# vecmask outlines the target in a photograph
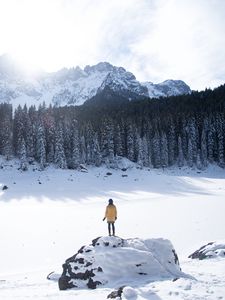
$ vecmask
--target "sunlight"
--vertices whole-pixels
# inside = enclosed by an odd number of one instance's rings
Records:
[[[17,29],[18,35],[14,36],[17,46],[13,49],[11,49],[10,53],[18,62],[21,65],[26,69],[32,69],[30,70],[46,68],[48,69],[53,68],[54,61],[57,61],[57,55],[61,52],[62,48],[60,41],[56,48],[57,39],[57,35],[56,33],[60,34],[59,22],[58,24],[59,16],[56,10],[51,16],[51,22],[48,17],[48,14],[43,11],[41,6],[36,5],[36,7],[29,10],[29,15],[26,15],[26,11],[24,11]]]
[[[56,71],[65,61],[65,57],[71,58],[71,54],[76,55],[75,51],[71,51],[68,46],[68,33],[69,20],[66,19],[66,15],[62,13],[62,7],[60,6],[60,2],[44,1],[24,1],[19,3],[15,1],[8,1],[13,3],[14,8],[13,10],[9,7],[4,7],[4,9],[8,8],[12,22],[0,13],[1,20],[1,24],[6,23],[3,39],[7,45],[5,52],[9,53],[26,71],[31,71],[43,69],[47,71]],[[79,41],[79,32],[75,28],[74,34]]]

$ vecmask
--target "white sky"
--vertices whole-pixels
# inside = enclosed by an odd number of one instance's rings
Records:
[[[0,54],[9,53],[27,66],[40,68],[49,71],[55,71],[63,67],[92,65],[101,61],[108,61],[114,65],[121,66],[134,73],[138,80],[160,82],[166,79],[181,79],[190,85],[192,89],[203,89],[207,87],[214,87],[225,82],[225,0],[0,0]]]

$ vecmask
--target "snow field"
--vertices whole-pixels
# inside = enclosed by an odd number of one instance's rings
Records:
[[[61,266],[65,259],[76,253],[82,245],[89,244],[92,239],[107,234],[107,225],[102,220],[108,199],[113,198],[118,210],[118,219],[116,223],[116,234],[123,238],[139,237],[144,238],[165,238],[171,240],[179,257],[182,270],[197,279],[179,279],[175,282],[167,281],[159,281],[140,286],[133,285],[125,289],[122,299],[186,299],[190,300],[205,299],[225,299],[225,261],[221,258],[204,261],[188,260],[187,256],[204,244],[209,242],[224,239],[225,211],[224,193],[225,189],[225,175],[223,170],[213,166],[199,174],[196,170],[181,169],[163,170],[141,170],[133,168],[125,172],[118,170],[111,170],[112,176],[106,176],[108,170],[103,168],[94,168],[85,173],[68,170],[61,170],[50,168],[42,172],[30,170],[22,173],[16,169],[16,161],[12,167],[8,166],[0,170],[0,235],[1,239],[0,258],[0,299],[8,300],[15,299],[54,299],[58,300],[71,299],[105,299],[112,290],[107,288],[102,288],[95,290],[72,290],[63,292],[58,290],[57,282],[45,280],[47,276],[52,270],[60,274],[62,270]],[[8,190],[1,190],[4,185],[8,186]],[[128,177],[121,176],[126,173]]]

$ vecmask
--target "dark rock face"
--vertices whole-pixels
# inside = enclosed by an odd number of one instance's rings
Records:
[[[192,254],[188,256],[188,258],[197,259],[201,260],[209,258],[218,257],[224,257],[225,259],[225,242],[219,243],[213,242],[209,242],[209,243],[201,247],[193,253]]]
[[[70,280],[71,279],[67,276],[61,276],[58,281],[58,285],[60,290],[68,290],[66,289],[77,287],[74,284],[69,282]]]
[[[93,267],[94,260],[92,256],[88,255],[93,250],[88,246],[82,246],[75,255],[67,259],[63,266],[63,272],[61,276],[58,281],[58,285],[60,290],[64,290],[79,287],[83,285],[91,289],[96,289],[97,285],[103,284],[98,280],[94,280],[93,277],[95,277],[97,273],[104,272],[100,266],[96,267]],[[92,241],[92,247],[98,246],[98,237]],[[89,257],[90,261],[85,258],[85,253]],[[76,284],[76,280],[79,283],[83,284]],[[78,257],[82,255],[84,257]]]

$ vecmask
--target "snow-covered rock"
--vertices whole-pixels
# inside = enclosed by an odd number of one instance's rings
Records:
[[[148,239],[144,240],[139,238],[125,239],[118,237],[107,237],[99,237],[92,241],[92,245],[84,246],[74,255],[63,264],[63,272],[58,282],[60,290],[63,290],[76,287],[79,288],[89,288],[94,289],[101,285],[114,286],[128,285],[135,282],[141,282],[179,278],[184,275],[181,271],[179,264],[178,257],[170,241],[163,239]]]
[[[159,84],[154,84],[149,82],[145,83],[139,82],[132,73],[127,71],[123,68],[114,66],[107,62],[101,62],[93,66],[86,66],[83,70],[79,67],[69,69],[65,68],[53,73],[38,72],[36,76],[32,77],[28,74],[23,72],[21,68],[17,66],[15,62],[11,60],[9,56],[0,56],[0,102],[5,102],[12,103],[14,106],[27,104],[28,106],[33,105],[38,105],[43,103],[52,104],[59,106],[70,105],[81,105],[107,88],[111,90],[120,96],[131,100],[139,98],[169,96],[173,95],[186,94],[190,92],[190,88],[182,81],[167,80]]]
[[[154,84],[151,82],[147,82],[141,83],[148,88],[148,94],[150,98],[156,98],[163,97],[176,96],[185,94],[189,94],[191,92],[190,88],[184,81],[180,80],[167,80],[163,82],[158,84]]]
[[[201,247],[189,256],[189,258],[202,260],[203,259],[217,257],[221,257],[225,258],[225,241],[220,241],[222,242],[211,242]]]

